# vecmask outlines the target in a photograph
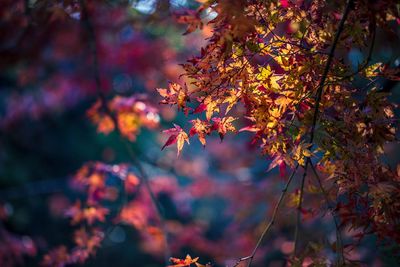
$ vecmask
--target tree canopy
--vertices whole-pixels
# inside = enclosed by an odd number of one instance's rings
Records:
[[[0,160],[0,266],[167,266],[172,267],[251,266],[400,266],[400,174],[398,133],[400,62],[400,4],[391,0],[370,1],[366,0],[254,0],[164,1],[56,0],[14,1],[6,0],[0,8],[0,61],[1,77],[0,142],[2,149]]]

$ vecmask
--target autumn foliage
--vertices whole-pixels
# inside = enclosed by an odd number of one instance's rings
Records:
[[[186,7],[160,0],[146,5],[154,9],[152,13],[131,15],[143,0],[130,3],[80,0],[63,2],[51,1],[9,1],[0,9],[3,23],[0,29],[2,40],[0,68],[14,73],[15,87],[37,87],[34,94],[26,89],[15,94],[12,88],[4,97],[5,106],[0,123],[5,136],[27,118],[40,119],[58,109],[71,109],[83,102],[89,103],[81,113],[101,138],[117,148],[105,150],[102,158],[83,163],[68,182],[72,192],[60,215],[69,222],[71,240],[55,245],[16,234],[0,223],[0,266],[24,265],[24,258],[38,255],[35,263],[44,266],[62,266],[85,264],[96,258],[106,244],[121,237],[122,226],[135,231],[139,250],[155,257],[160,265],[172,267],[245,266],[328,266],[381,266],[391,263],[372,247],[378,246],[394,257],[397,264],[400,245],[400,166],[398,162],[398,116],[396,86],[400,80],[399,51],[386,55],[384,50],[399,41],[400,5],[392,0],[367,1],[239,0],[182,1]],[[188,51],[174,50],[174,39],[166,34],[161,38],[159,33],[169,22],[185,41]],[[0,220],[6,223],[12,216],[5,200],[0,207]],[[27,41],[43,45],[35,48],[26,46]],[[136,88],[135,79],[142,83],[140,92]],[[18,34],[9,29],[9,25],[16,25]],[[40,43],[41,39],[52,41],[48,44]]]

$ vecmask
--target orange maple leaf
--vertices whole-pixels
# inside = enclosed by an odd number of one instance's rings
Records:
[[[187,267],[194,263],[196,263],[198,261],[199,257],[193,258],[188,254],[185,259],[174,258],[172,257],[171,256],[170,261],[174,264],[167,267],[183,267],[187,266]]]
[[[204,147],[206,143],[206,141],[205,136],[209,134],[210,134],[210,127],[211,125],[206,121],[202,121],[199,119],[194,119],[196,120],[192,120],[191,122],[193,125],[191,129],[190,128],[189,136],[192,136],[196,134],[198,135],[199,142],[200,141]]]
[[[186,85],[186,83],[183,87],[176,83],[174,83],[170,82],[168,89],[162,88],[157,88],[158,93],[164,98],[160,103],[163,104],[176,104],[178,105],[178,109],[183,109],[183,111],[186,107],[186,101],[189,99],[188,94],[188,89]]]

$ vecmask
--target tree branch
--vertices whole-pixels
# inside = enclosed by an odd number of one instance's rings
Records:
[[[338,215],[334,210],[333,205],[329,198],[328,194],[324,188],[321,181],[320,177],[317,172],[314,165],[313,164],[310,159],[310,165],[317,181],[323,195],[328,206],[328,209],[332,215],[336,230],[336,250],[338,254],[338,265],[340,266],[344,264],[345,262],[343,250],[343,243],[342,238],[339,227],[339,223],[340,219]]]
[[[348,0],[346,6],[344,13],[342,17],[332,44],[326,64],[320,81],[318,86],[315,107],[312,123],[310,134],[310,138],[309,143],[313,145],[315,134],[315,130],[318,119],[319,109],[320,104],[322,97],[323,91],[325,84],[334,56],[337,45],[339,41],[340,36],[344,28],[344,25],[352,6],[354,0]],[[304,184],[306,177],[308,166],[311,161],[310,157],[307,157],[306,162],[304,168],[304,172],[300,194],[299,207],[297,211],[297,219],[295,235],[295,247],[294,254],[296,257],[297,249],[298,231],[301,218],[301,214],[300,210],[304,191]]]
[[[299,164],[297,164],[289,177],[287,182],[282,190],[282,192],[276,205],[275,206],[272,216],[269,222],[264,229],[259,238],[251,254],[238,260],[232,267],[234,267],[238,266],[241,262],[245,261],[249,261],[247,267],[251,267],[250,266],[254,257],[264,238],[268,233],[274,224],[279,210],[282,203],[289,187],[297,170],[299,166]]]
[[[301,219],[301,214],[302,204],[304,192],[304,185],[307,173],[307,171],[305,168],[304,171],[301,182],[301,186],[299,196],[299,201],[297,207],[297,214],[295,231],[294,244],[294,255],[297,255],[298,243],[299,234]],[[306,159],[309,160],[309,158]]]
[[[334,56],[335,51],[341,34],[344,28],[344,25],[354,0],[348,0],[343,16],[341,20],[328,56],[328,59],[318,86],[314,113],[312,123],[310,134],[310,139],[309,143],[313,144],[314,138],[315,130],[318,118],[319,108],[322,97],[323,91],[325,84]],[[299,166],[298,163],[290,176],[274,209],[271,219],[264,229],[258,240],[256,245],[252,253],[248,256],[239,259],[233,267],[237,266],[244,261],[248,261],[247,267],[251,267],[250,266],[258,249],[267,233],[268,233],[274,224],[278,212],[284,198],[287,192],[287,190]],[[304,185],[308,168],[308,164],[311,163],[311,159],[308,156],[306,162],[304,169],[304,172],[302,180],[302,184],[300,194],[300,202],[298,208],[296,237],[298,233],[299,224],[301,217],[300,211],[304,190]],[[297,241],[297,237],[295,238]]]
[[[321,78],[320,82],[318,86],[316,101],[314,114],[313,118],[311,131],[310,138],[310,143],[313,143],[315,129],[318,117],[319,109],[320,104],[326,79],[330,69],[336,48],[337,44],[338,44],[339,38],[344,28],[344,25],[353,3],[353,0],[348,0],[344,13],[339,25],[338,30],[336,34],[331,48],[329,54],[328,59]]]
[[[82,20],[86,27],[89,38],[89,42],[92,55],[93,59],[93,74],[96,86],[96,90],[101,102],[101,106],[103,111],[111,118],[115,126],[115,130],[119,136],[134,165],[137,169],[144,185],[150,197],[154,207],[158,215],[160,222],[161,229],[163,233],[164,239],[164,247],[165,245],[164,256],[166,265],[170,264],[169,263],[170,255],[170,251],[168,243],[168,238],[166,226],[165,219],[164,211],[162,207],[151,188],[149,181],[149,177],[147,173],[143,167],[141,163],[137,158],[135,152],[132,150],[131,143],[124,139],[120,129],[118,123],[117,119],[113,113],[109,108],[107,104],[107,100],[105,95],[101,89],[101,85],[99,67],[98,54],[96,42],[96,37],[93,25],[92,25],[85,1],[86,0],[79,0],[82,8]]]
[[[357,70],[350,74],[344,76],[339,80],[344,80],[349,79],[353,77],[358,74],[366,68],[371,60],[376,38],[376,26],[375,21],[371,26],[371,41],[367,57],[361,66],[358,67]]]

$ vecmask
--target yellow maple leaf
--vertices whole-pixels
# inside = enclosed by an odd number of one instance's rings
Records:
[[[213,100],[211,96],[207,96],[204,100],[204,104],[206,105],[206,117],[208,121],[210,120],[214,112],[219,112],[219,108],[217,102]]]
[[[280,85],[278,83],[279,80],[283,78],[282,77],[274,74],[270,66],[268,65],[265,67],[263,67],[259,69],[259,72],[256,76],[257,80],[258,80],[266,87],[274,91],[278,91],[280,89]]]
[[[373,64],[367,67],[364,71],[364,75],[368,78],[376,77],[378,74],[379,69],[380,69],[383,64],[379,62],[374,64]]]

